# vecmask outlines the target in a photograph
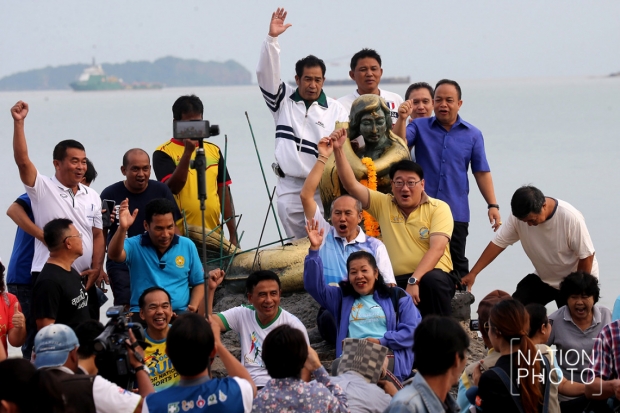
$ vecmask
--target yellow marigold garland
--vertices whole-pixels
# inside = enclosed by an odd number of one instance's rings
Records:
[[[375,165],[372,159],[368,157],[365,157],[360,160],[367,168],[367,173],[368,179],[364,179],[359,182],[370,190],[377,190],[377,174]],[[367,212],[363,211],[364,226],[366,235],[374,237],[380,237],[381,234],[378,222]]]

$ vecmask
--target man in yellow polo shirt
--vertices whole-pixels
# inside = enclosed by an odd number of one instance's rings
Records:
[[[197,171],[189,168],[190,161],[194,159],[197,142],[190,140],[178,140],[173,138],[159,146],[153,154],[153,167],[158,180],[168,185],[175,197],[180,211],[184,216],[188,225],[202,226],[202,217],[198,198]],[[229,173],[223,165],[224,159],[218,146],[206,141],[203,145],[207,164],[206,175],[207,197],[205,205],[205,220],[207,228],[213,229],[220,224],[221,206],[221,199],[226,191],[225,196],[224,217],[234,217],[227,221],[226,225],[228,229],[230,242],[237,246],[237,235],[235,229],[234,207],[229,187],[231,180]],[[178,97],[172,108],[174,120],[202,120],[204,108],[200,99],[196,95]],[[179,220],[178,224],[181,234],[185,235],[183,222]]]
[[[412,161],[404,160],[393,164],[389,173],[392,183],[392,195],[370,190],[357,181],[342,149],[342,145],[347,138],[346,131],[342,129],[333,132],[330,137],[334,146],[334,154],[339,177],[346,191],[361,202],[363,207],[377,220],[381,228],[382,238],[392,263],[397,284],[411,295],[423,317],[430,314],[451,315],[451,300],[455,292],[455,284],[449,273],[453,270],[449,249],[454,223],[450,208],[444,201],[428,197],[424,191],[423,171],[419,165]]]

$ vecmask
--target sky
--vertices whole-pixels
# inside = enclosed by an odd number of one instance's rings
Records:
[[[363,47],[374,48],[382,55],[384,76],[411,76],[413,81],[446,77],[457,79],[472,79],[589,76],[599,76],[620,71],[620,2],[613,0],[581,1],[567,0],[473,1],[451,0],[421,1],[317,0],[309,1],[235,0],[231,1],[191,0],[108,0],[101,2],[69,0],[39,1],[24,0],[17,2],[2,1],[0,17],[0,78],[13,73],[48,66],[90,62],[94,56],[101,63],[120,63],[130,60],[153,60],[166,56],[222,61],[234,58],[254,74],[260,45],[267,33],[271,14],[280,5],[290,11],[286,21],[294,25],[281,36],[283,80],[293,80],[295,61],[308,54],[315,54],[328,63],[326,78],[339,79],[347,76],[350,56]]]

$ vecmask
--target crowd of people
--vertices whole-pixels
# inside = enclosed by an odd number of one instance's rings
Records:
[[[0,262],[0,381],[0,412],[176,412],[204,410],[218,412],[455,412],[459,411],[570,412],[610,412],[620,404],[620,321],[612,321],[612,311],[598,304],[600,291],[595,250],[582,214],[567,202],[548,196],[532,185],[516,189],[503,223],[481,131],[461,118],[462,90],[456,80],[442,79],[433,87],[426,82],[413,83],[404,96],[378,88],[383,71],[380,54],[365,48],[351,57],[350,76],[358,87],[336,101],[322,91],[326,68],[322,60],[310,54],[295,64],[296,89],[281,80],[279,37],[289,28],[284,8],[272,13],[268,35],[261,47],[257,72],[259,87],[274,120],[278,215],[288,237],[311,241],[303,272],[304,288],[321,307],[315,321],[321,337],[336,348],[336,361],[325,367],[310,342],[306,326],[293,314],[280,307],[281,281],[274,271],[253,271],[246,279],[246,304],[213,314],[215,293],[227,274],[221,269],[206,271],[195,244],[187,236],[188,225],[202,226],[197,170],[190,168],[198,143],[194,140],[173,138],[157,147],[151,158],[145,149],[132,148],[122,156],[122,179],[98,193],[88,185],[98,176],[83,144],[72,139],[59,142],[53,150],[54,174],[44,176],[30,159],[24,127],[30,106],[21,100],[10,109],[14,123],[13,152],[25,192],[6,211],[18,228],[7,273]],[[497,289],[479,301],[477,327],[488,353],[482,360],[468,364],[469,335],[452,316],[451,301],[458,289],[471,289],[478,276],[505,248],[519,241],[535,269],[519,282],[513,295]],[[205,226],[220,232],[226,227],[231,244],[238,245],[231,179],[217,145],[202,143],[207,162]],[[99,321],[99,308],[105,301],[106,284],[111,287],[115,307],[127,313],[127,334],[119,345],[126,349],[126,373],[133,378],[128,389],[103,374],[111,368],[101,363],[103,325]],[[468,172],[470,168],[485,203],[494,237],[471,269],[465,253],[470,220]],[[398,152],[398,160],[377,170],[385,191],[370,188],[371,166],[362,178],[352,166],[350,151],[363,161]],[[199,121],[205,109],[198,96],[181,96],[172,106],[174,121]],[[325,207],[318,190],[327,165],[334,169],[341,194]],[[232,355],[219,336],[232,329],[239,336],[240,356]],[[217,355],[229,376],[212,377],[211,364]],[[359,226],[371,218],[379,224],[380,239]],[[8,345],[21,348],[23,359],[7,358]],[[545,306],[554,300],[559,309],[548,316]],[[138,326],[144,326],[144,337],[135,337]],[[456,400],[449,392],[458,385]]]

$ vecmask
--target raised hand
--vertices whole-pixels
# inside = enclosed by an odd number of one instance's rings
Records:
[[[342,149],[347,138],[347,133],[346,129],[342,128],[343,129],[338,129],[333,131],[329,138],[331,139],[334,150],[338,149]]]
[[[318,221],[313,219],[308,221],[306,225],[306,231],[307,231],[311,246],[310,247],[311,250],[319,250],[322,244],[324,233],[324,229],[319,229]]]
[[[135,221],[136,217],[138,213],[138,208],[134,209],[133,213],[129,213],[128,200],[127,198],[121,202],[119,210],[119,229],[126,231]]]
[[[306,360],[304,366],[308,371],[312,372],[316,370],[322,366],[318,355],[316,351],[310,346],[308,346],[308,355]]]
[[[281,34],[285,32],[288,28],[292,26],[292,24],[284,24],[285,18],[286,20],[287,12],[282,8],[278,8],[272,15],[269,30],[269,36],[273,37],[277,37]]]
[[[25,119],[29,111],[29,107],[27,103],[22,101],[18,101],[11,109],[11,114],[14,120],[17,121],[21,121]]]
[[[208,283],[209,293],[210,293],[214,292],[217,287],[221,284],[225,276],[225,271],[218,268],[213,270],[209,271],[209,278]]]
[[[19,305],[17,302],[14,305],[14,313],[12,317],[12,323],[14,328],[20,328],[18,329],[25,328],[26,326],[26,320],[24,314],[20,312]]]
[[[333,150],[333,146],[329,137],[323,137],[318,143],[318,151],[320,156],[327,158],[332,154]]]
[[[407,100],[400,105],[398,111],[398,115],[400,119],[406,120],[412,113],[414,108],[413,104],[413,100]]]

